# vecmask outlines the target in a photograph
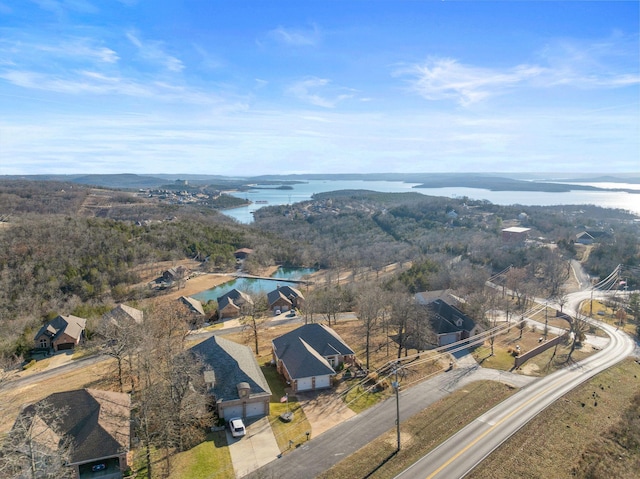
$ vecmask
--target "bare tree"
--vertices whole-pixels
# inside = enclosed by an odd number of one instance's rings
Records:
[[[366,368],[369,369],[370,365],[371,335],[374,334],[379,325],[379,318],[382,310],[385,306],[385,302],[383,292],[378,283],[372,285],[366,284],[360,290],[357,297],[358,317],[362,324],[362,327],[365,338],[365,360]]]
[[[56,408],[45,400],[23,408],[12,429],[0,446],[0,477],[8,479],[63,479],[75,477],[73,470],[66,465],[70,462],[73,445],[71,440],[60,431],[67,410]]]
[[[241,317],[240,322],[251,334],[254,342],[255,354],[259,355],[259,329],[261,325],[266,319],[266,314],[268,310],[268,305],[266,296],[263,294],[251,294],[252,302],[245,302],[241,308]]]
[[[116,373],[120,392],[124,391],[125,374],[131,378],[133,366],[130,361],[133,353],[140,343],[141,339],[141,331],[143,326],[132,321],[126,320],[117,321],[104,317],[96,332],[102,343],[102,352],[114,358],[116,362]],[[127,366],[128,372],[125,373],[125,366]]]
[[[570,334],[573,336],[572,337],[570,350],[567,357],[567,362],[570,361],[572,355],[577,345],[581,344],[585,339],[586,333],[589,329],[589,324],[586,320],[578,315],[571,320]]]

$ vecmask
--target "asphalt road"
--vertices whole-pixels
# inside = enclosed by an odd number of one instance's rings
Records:
[[[289,478],[310,479],[325,471],[344,458],[360,449],[371,441],[395,427],[396,413],[395,399],[391,398],[372,408],[323,433],[263,467],[246,477],[253,479]],[[400,421],[404,421],[450,393],[471,383],[482,379],[501,381],[520,387],[536,379],[534,378],[485,368],[476,365],[457,369],[441,374],[408,389],[400,392]]]
[[[529,421],[556,400],[577,386],[598,373],[612,366],[634,352],[635,344],[629,336],[606,324],[599,324],[612,339],[602,351],[568,368],[558,371],[527,386],[461,430],[399,475],[396,479],[443,479],[462,478],[495,449]]]

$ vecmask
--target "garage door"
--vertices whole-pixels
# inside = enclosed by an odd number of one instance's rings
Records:
[[[455,333],[452,333],[448,334],[444,334],[440,336],[439,337],[439,341],[441,346],[451,344],[457,341],[457,334]]]
[[[223,416],[225,420],[228,420],[235,417],[242,417],[243,410],[242,405],[235,405],[237,406],[233,406],[225,407],[223,409]]]
[[[298,391],[312,390],[312,378],[301,378],[303,379],[298,379],[297,388]]]
[[[265,406],[263,402],[260,402],[256,403],[248,403],[246,406],[246,417],[253,417],[265,415]]]
[[[318,389],[325,388],[329,388],[330,386],[330,376],[323,376],[319,377],[316,377],[316,388]]]

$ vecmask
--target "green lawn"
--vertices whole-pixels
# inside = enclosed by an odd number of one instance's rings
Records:
[[[178,479],[208,479],[215,477],[218,479],[235,479],[235,474],[226,441],[225,431],[209,432],[207,438],[204,442],[189,450],[175,455],[172,459],[172,470],[171,477]]]

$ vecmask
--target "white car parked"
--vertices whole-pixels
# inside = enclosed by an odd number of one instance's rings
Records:
[[[245,435],[246,431],[245,426],[241,418],[232,418],[228,422],[231,433],[233,437],[241,437]]]

